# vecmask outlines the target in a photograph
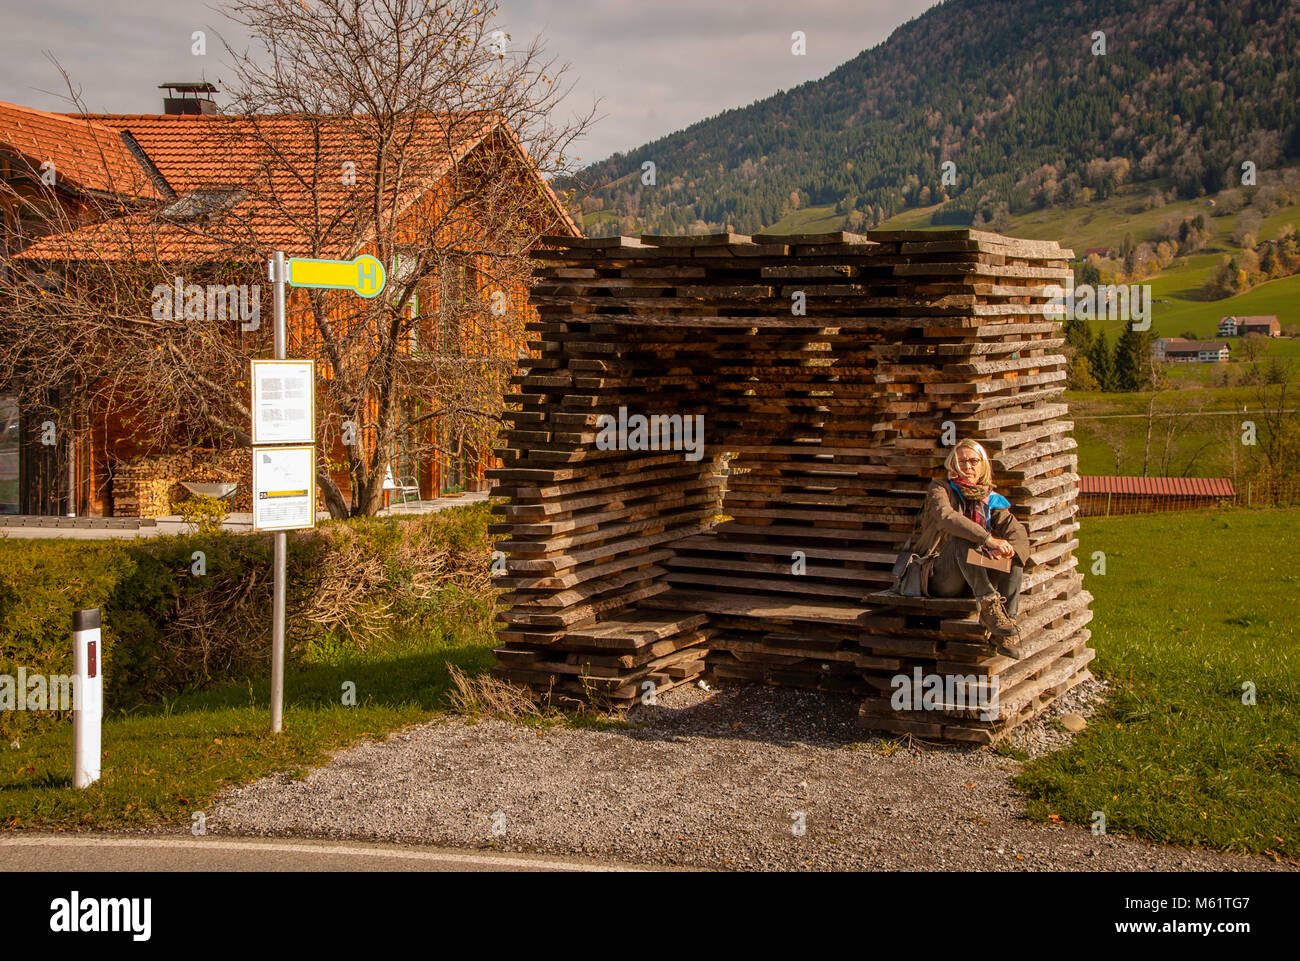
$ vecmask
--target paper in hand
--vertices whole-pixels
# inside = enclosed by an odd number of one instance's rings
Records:
[[[968,549],[967,562],[975,565],[1004,572],[1010,572],[1012,564],[1012,558],[993,558],[975,548]]]

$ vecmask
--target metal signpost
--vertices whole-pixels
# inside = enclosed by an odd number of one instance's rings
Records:
[[[315,369],[313,360],[287,360],[286,286],[351,290],[366,298],[377,296],[385,286],[386,275],[380,260],[365,254],[349,262],[286,257],[281,251],[274,252],[269,265],[273,294],[274,332],[274,360],[253,360],[250,379],[253,453],[253,530],[274,531],[274,564],[271,699],[271,731],[278,734],[283,728],[287,530],[314,528],[316,494]]]

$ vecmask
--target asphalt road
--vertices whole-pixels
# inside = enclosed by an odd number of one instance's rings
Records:
[[[0,867],[6,872],[124,872],[147,871],[192,872],[374,872],[536,872],[545,871],[600,872],[657,871],[670,870],[659,866],[643,866],[586,859],[394,844],[301,840],[281,840],[198,837],[128,837],[97,834],[57,835],[33,833],[0,837]]]

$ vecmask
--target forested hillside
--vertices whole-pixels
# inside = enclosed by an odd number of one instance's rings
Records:
[[[591,235],[719,229],[753,232],[807,206],[833,204],[849,229],[864,229],[907,209],[948,202],[935,222],[991,224],[1023,210],[1104,199],[1121,184],[1150,182],[1162,201],[1199,196],[1240,182],[1245,160],[1262,173],[1300,155],[1300,5],[1292,0],[949,0],[898,29],[890,38],[821,79],[706,120],[626,154],[618,154],[557,185],[575,191],[574,204]],[[955,164],[955,184],[943,183],[944,162]],[[645,161],[655,164],[653,185],[642,182]],[[1096,53],[1096,31],[1104,32],[1105,54]]]

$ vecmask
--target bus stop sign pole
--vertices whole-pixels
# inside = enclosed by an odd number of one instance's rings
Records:
[[[285,659],[286,575],[287,532],[277,530],[273,535],[274,540],[273,583],[271,693],[271,729],[273,733],[281,733],[283,724],[284,663]],[[286,271],[285,258],[282,251],[275,251],[271,263],[271,279],[273,283],[274,359],[285,360],[287,348],[287,330],[285,310],[285,293]]]
[[[274,359],[287,360],[286,286],[344,290],[350,290],[365,298],[377,297],[386,287],[386,272],[381,262],[371,255],[360,255],[349,261],[335,261],[307,258],[285,258],[283,251],[274,251],[269,266],[273,295],[274,333]],[[284,668],[285,656],[286,582],[287,532],[278,529],[274,534],[274,562],[271,693],[271,731],[279,734],[283,727]],[[314,523],[314,499],[310,506]]]

